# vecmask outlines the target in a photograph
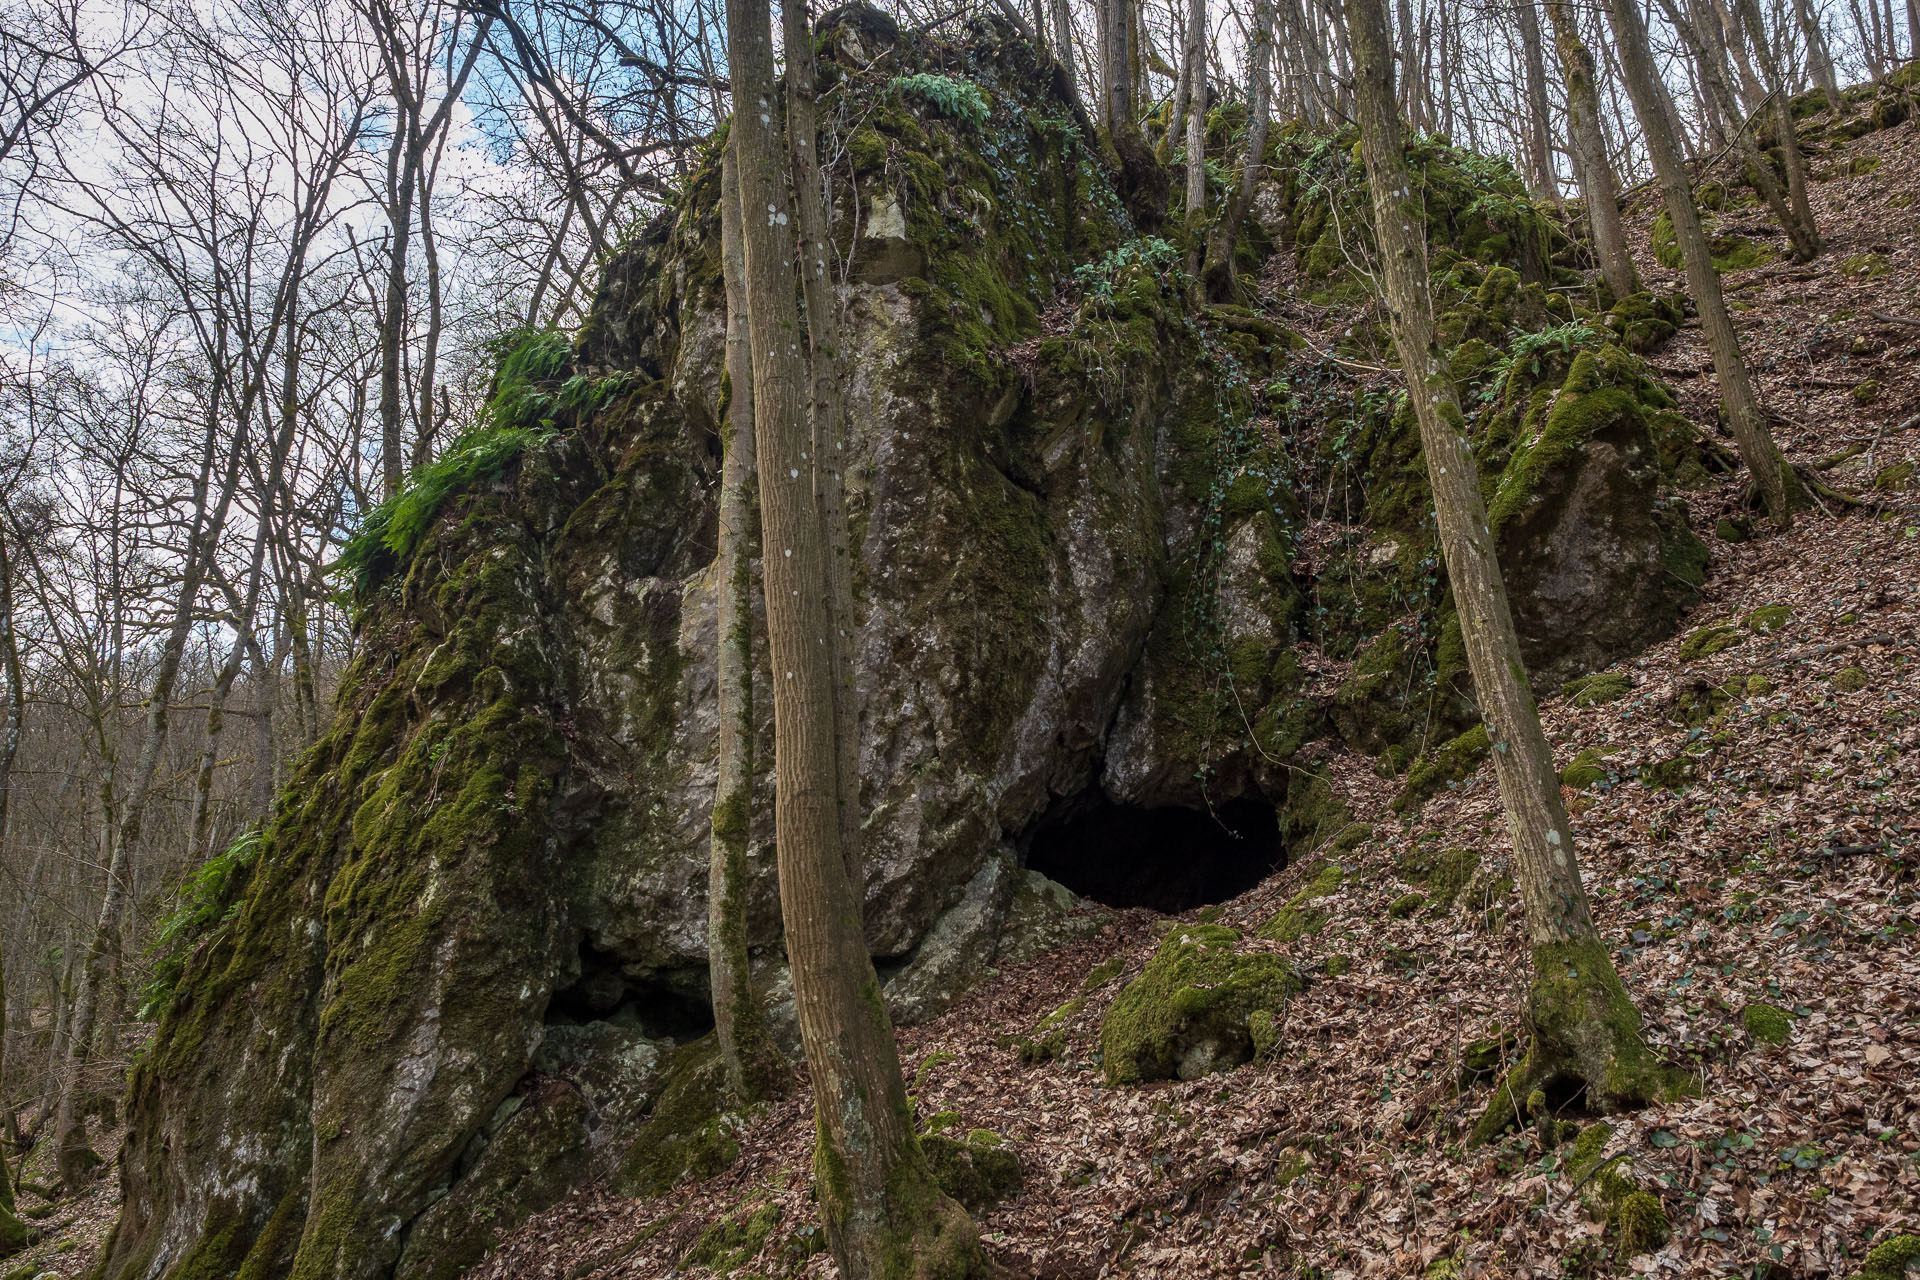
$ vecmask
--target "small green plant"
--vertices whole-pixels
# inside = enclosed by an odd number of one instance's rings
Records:
[[[201,939],[236,914],[239,904],[228,902],[236,877],[250,867],[259,856],[261,845],[259,831],[247,831],[193,872],[182,886],[177,907],[162,922],[147,953],[153,962],[152,975],[142,992],[137,1017],[144,1021],[157,1017],[167,1006],[190,953]]]
[[[1169,241],[1156,237],[1140,237],[1121,244],[1096,262],[1084,264],[1074,269],[1075,282],[1089,299],[1111,301],[1118,284],[1136,267],[1155,278],[1179,271],[1181,255],[1177,247]]]
[[[978,126],[985,123],[992,109],[982,89],[969,81],[938,74],[921,73],[895,78],[891,83],[893,88],[904,95],[917,96],[941,115]]]

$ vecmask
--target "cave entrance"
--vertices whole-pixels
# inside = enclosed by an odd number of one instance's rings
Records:
[[[1060,803],[1032,830],[1026,865],[1081,895],[1115,908],[1143,907],[1171,914],[1221,902],[1243,893],[1286,864],[1286,851],[1275,806],[1254,795],[1216,804],[1211,811],[1172,806],[1147,808],[1115,804],[1096,785]]]
[[[670,971],[636,979],[628,976],[618,956],[583,940],[580,950],[580,977],[569,986],[554,993],[545,1018],[549,1024],[568,1025],[603,1022],[639,1030],[650,1039],[665,1039],[684,1045],[714,1030],[713,1012],[704,992],[704,972],[696,970]]]

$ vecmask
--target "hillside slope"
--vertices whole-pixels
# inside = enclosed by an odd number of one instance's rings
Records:
[[[1831,144],[1813,198],[1830,250],[1813,265],[1769,264],[1728,277],[1745,340],[1789,454],[1863,496],[1864,507],[1828,519],[1816,512],[1787,537],[1725,542],[1744,518],[1738,483],[1719,478],[1691,495],[1692,521],[1714,555],[1705,595],[1683,634],[1616,668],[1624,696],[1582,708],[1562,696],[1542,708],[1563,765],[1590,753],[1570,802],[1595,910],[1659,1050],[1698,1073],[1703,1096],[1616,1120],[1603,1154],[1627,1153],[1671,1220],[1671,1240],[1632,1257],[1582,1203],[1592,1191],[1565,1175],[1573,1147],[1545,1145],[1533,1129],[1469,1154],[1460,1139],[1489,1097],[1488,1074],[1458,1088],[1463,1050],[1512,1026],[1524,992],[1525,955],[1497,882],[1507,847],[1490,769],[1484,766],[1402,825],[1370,760],[1340,750],[1327,761],[1338,792],[1375,834],[1200,915],[1253,934],[1333,863],[1339,885],[1306,906],[1325,923],[1292,943],[1249,941],[1293,959],[1313,981],[1291,1004],[1270,1057],[1196,1082],[1109,1089],[1096,1062],[1101,1015],[1149,958],[1167,920],[1129,911],[1103,933],[1010,972],[930,1025],[902,1033],[923,1124],[996,1133],[1018,1157],[1024,1187],[980,1219],[996,1256],[1015,1274],[1039,1277],[1250,1275],[1853,1275],[1873,1241],[1920,1226],[1920,999],[1914,864],[1920,832],[1920,488],[1920,382],[1917,378],[1920,154],[1911,124]],[[588,1190],[528,1224],[473,1274],[482,1278],[834,1273],[815,1248],[807,1190],[812,1128],[804,1093],[740,1129],[741,1160],[725,1173],[646,1202]],[[1650,358],[1683,388],[1691,417],[1713,421],[1699,331],[1686,327]],[[1437,908],[1431,855],[1460,848],[1478,856],[1481,911]],[[1061,1009],[1057,1059],[1025,1065],[1016,1045]],[[1338,333],[1352,313],[1325,312],[1325,333]],[[1649,249],[1650,208],[1638,217],[1638,245]],[[1673,284],[1648,251],[1649,278]]]

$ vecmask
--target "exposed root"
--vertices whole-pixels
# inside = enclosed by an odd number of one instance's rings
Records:
[[[1510,1071],[1474,1129],[1469,1145],[1480,1145],[1509,1128],[1529,1124],[1557,1105],[1577,1098],[1587,1111],[1605,1113],[1635,1110],[1650,1103],[1696,1092],[1697,1084],[1690,1076],[1658,1060],[1642,1039],[1639,1013],[1621,984],[1604,946],[1597,941],[1534,947],[1535,976],[1527,1009],[1528,1050]]]

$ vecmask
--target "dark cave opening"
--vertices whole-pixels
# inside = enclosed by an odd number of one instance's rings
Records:
[[[1097,902],[1116,908],[1144,907],[1170,914],[1222,902],[1248,890],[1287,863],[1276,807],[1256,795],[1216,803],[1210,811],[1174,806],[1147,808],[1115,804],[1096,785],[1060,803],[1033,830],[1027,850],[1028,867]]]
[[[554,993],[547,1010],[546,1022],[567,1025],[602,1021],[638,1029],[650,1039],[667,1039],[684,1045],[714,1030],[712,1007],[704,991],[704,974],[690,971],[683,974],[657,974],[639,978],[629,977],[617,955],[583,941],[580,951],[580,977],[569,986]]]

